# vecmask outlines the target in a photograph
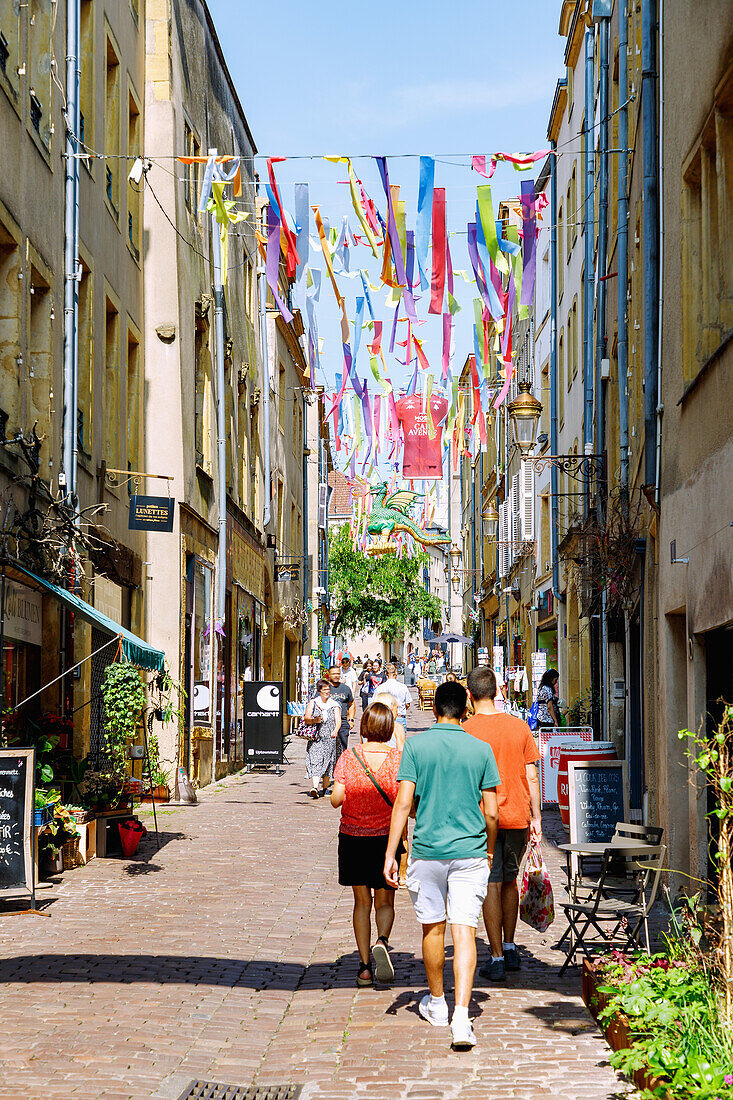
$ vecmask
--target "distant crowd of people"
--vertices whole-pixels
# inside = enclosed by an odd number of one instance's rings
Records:
[[[491,955],[478,973],[490,982],[502,982],[522,965],[515,941],[519,905],[518,874],[530,837],[541,839],[540,794],[537,766],[540,751],[527,724],[496,706],[501,696],[493,670],[484,666],[470,671],[466,688],[453,677],[436,687],[433,726],[406,740],[406,720],[412,700],[409,688],[398,680],[396,663],[367,659],[359,676],[351,674],[351,658],[345,658],[318,683],[316,698],[307,705],[305,721],[318,727],[318,737],[307,746],[307,771],[313,782],[312,798],[331,787],[330,803],[341,810],[338,851],[338,882],[353,889],[353,928],[360,962],[355,981],[363,987],[394,980],[390,941],[395,918],[395,889],[406,885],[422,932],[422,952],[429,991],[419,1003],[419,1013],[431,1026],[450,1027],[453,1047],[469,1050],[477,1041],[468,1013],[477,962],[476,931],[483,917]],[[453,945],[454,1007],[450,1014],[444,991],[445,931],[450,923]],[[348,735],[354,724],[354,688],[361,696],[360,744],[348,748]],[[408,818],[414,818],[411,849],[407,857]],[[557,685],[550,685],[552,692],[544,701],[550,714]],[[376,925],[376,940],[372,944],[372,909]]]

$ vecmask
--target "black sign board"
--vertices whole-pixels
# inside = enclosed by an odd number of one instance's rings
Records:
[[[600,761],[568,762],[570,843],[610,843],[617,823],[628,820],[629,803],[628,786],[628,766],[626,761]]]
[[[165,532],[169,533],[173,531],[174,509],[175,502],[172,498],[134,495],[130,499],[128,529],[133,530],[141,530]]]
[[[243,686],[244,748],[244,759],[247,764],[257,766],[280,765],[283,760],[283,712],[284,686],[282,682],[244,681]]]
[[[35,754],[33,748],[23,749],[0,749],[0,895],[17,896],[27,892],[33,900],[35,894],[33,844],[34,786]]]
[[[275,581],[296,581],[300,579],[300,562],[277,562],[275,566]]]

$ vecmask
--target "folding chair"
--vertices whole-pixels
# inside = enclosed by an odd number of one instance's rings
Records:
[[[423,680],[418,682],[418,686],[419,706],[421,710],[430,710],[433,706],[437,684],[431,680]]]
[[[598,883],[602,862],[599,857],[570,853],[566,870],[568,881],[565,888],[570,900],[587,900],[587,894],[595,889]],[[660,845],[664,831],[661,827],[622,822],[617,822],[609,846],[620,844],[627,846],[631,843],[654,846]]]
[[[643,928],[646,947],[649,951],[648,916],[657,894],[666,846],[662,845],[620,849],[612,844],[605,849],[599,880],[586,896],[561,903],[569,924],[569,945],[566,958],[560,970],[561,976],[580,950],[588,957],[592,957],[586,937],[591,928],[601,937],[592,942],[604,947],[620,946],[623,951],[633,947],[640,948],[639,936]],[[604,925],[612,925],[610,932]]]

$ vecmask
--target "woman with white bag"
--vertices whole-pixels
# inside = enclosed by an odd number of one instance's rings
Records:
[[[335,699],[331,699],[331,686],[329,680],[319,679],[316,684],[316,695],[307,705],[301,726],[302,735],[308,738],[306,750],[306,776],[312,780],[312,788],[308,793],[309,797],[316,799],[328,790],[339,751],[338,730],[341,720],[341,706]]]

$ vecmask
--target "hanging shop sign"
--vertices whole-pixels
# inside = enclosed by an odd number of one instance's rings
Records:
[[[173,531],[174,508],[175,502],[173,498],[132,495],[130,500],[128,529],[135,530],[156,531],[169,533]]]
[[[277,562],[275,566],[275,582],[286,581],[296,581],[300,579],[300,562]]]
[[[42,644],[42,594],[7,579],[5,590],[5,599],[3,629],[5,638],[15,641],[28,643],[39,646]]]
[[[244,749],[245,762],[249,765],[259,766],[280,765],[283,759],[283,702],[284,694],[282,682],[249,681],[243,683]]]
[[[34,773],[35,753],[34,749],[0,749],[0,895],[16,895],[28,892],[33,900],[35,890],[32,836],[34,807]]]

